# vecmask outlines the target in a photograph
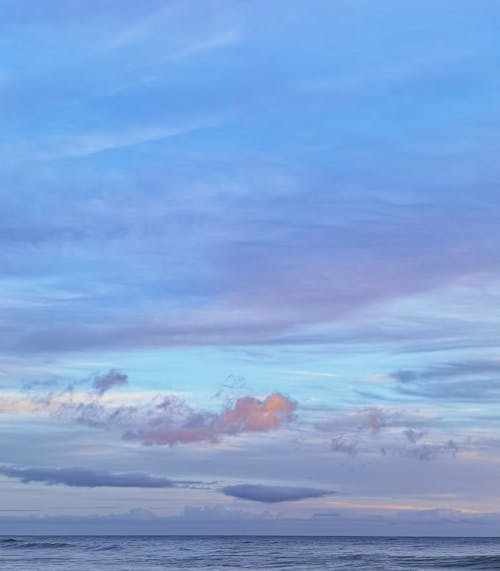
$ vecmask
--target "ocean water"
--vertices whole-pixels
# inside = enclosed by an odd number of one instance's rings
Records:
[[[4,537],[0,539],[0,570],[48,571],[52,570],[83,571],[223,570],[228,571],[239,569],[254,570],[293,570],[297,571],[334,570],[449,570],[457,569],[500,570],[500,538],[456,538],[282,537],[152,536],[30,536]]]

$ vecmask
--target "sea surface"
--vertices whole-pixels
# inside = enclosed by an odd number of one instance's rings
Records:
[[[0,569],[8,571],[21,570],[33,571],[50,570],[80,571],[219,570],[229,571],[238,569],[255,570],[294,570],[298,571],[331,570],[424,570],[455,569],[500,570],[500,538],[444,538],[320,537],[194,536],[21,536],[4,537],[0,538]]]

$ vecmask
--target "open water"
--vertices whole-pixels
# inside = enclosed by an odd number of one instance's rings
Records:
[[[313,571],[336,570],[365,571],[426,570],[455,569],[500,570],[500,538],[402,538],[380,537],[338,537],[178,536],[2,536],[0,540],[0,570],[50,571],[55,570],[76,571],[119,571],[190,570],[197,571],[214,570],[229,571],[239,569],[262,571],[268,570]]]

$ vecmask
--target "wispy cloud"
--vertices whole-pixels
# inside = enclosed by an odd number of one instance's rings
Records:
[[[179,60],[197,54],[232,45],[236,43],[240,40],[240,35],[238,31],[234,30],[228,30],[203,40],[196,41],[180,49],[172,54],[168,59],[175,60]]]
[[[438,364],[421,369],[402,369],[394,372],[390,375],[397,384],[396,390],[401,394],[432,399],[444,399],[448,401],[465,402],[486,402],[496,398],[500,395],[500,361],[495,359],[472,360],[456,361]]]
[[[459,447],[454,440],[451,439],[443,443],[421,443],[411,442],[411,446],[402,447],[392,452],[404,457],[413,458],[426,461],[434,460],[439,457],[444,456],[448,456],[455,457],[459,450]]]
[[[56,137],[44,142],[38,143],[35,147],[35,156],[38,155],[40,159],[48,161],[52,160],[77,158],[95,155],[102,152],[123,149],[187,134],[212,127],[220,123],[221,118],[215,118],[191,123],[180,126],[143,126],[131,129],[118,130],[114,132],[90,132],[77,135]]]
[[[326,372],[313,371],[303,370],[294,370],[290,371],[286,371],[290,374],[294,376],[309,378],[337,378],[338,374]]]

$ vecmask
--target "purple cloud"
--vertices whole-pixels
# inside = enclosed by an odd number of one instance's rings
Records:
[[[119,372],[114,369],[110,369],[106,374],[95,377],[93,383],[93,387],[98,394],[102,395],[106,392],[112,388],[117,386],[121,386],[127,383],[128,379],[127,375]]]
[[[16,479],[24,483],[38,482],[50,485],[63,485],[73,487],[86,487],[90,488],[101,487],[119,487],[158,488],[187,487],[196,482],[184,482],[171,480],[163,477],[156,477],[141,473],[112,473],[100,470],[93,470],[82,468],[21,468],[1,466],[0,473],[10,478]]]
[[[127,431],[126,439],[137,439],[148,445],[173,445],[179,443],[184,443],[204,441],[216,441],[222,436],[253,432],[266,432],[277,428],[293,419],[296,404],[286,397],[278,393],[274,393],[262,400],[249,396],[238,398],[233,405],[228,407],[219,413],[197,412],[192,409],[177,399],[165,399],[157,408],[155,417],[148,420],[145,425],[135,430]]]
[[[221,491],[227,496],[236,498],[264,503],[275,503],[295,501],[299,501],[304,499],[321,497],[335,493],[328,490],[312,488],[302,487],[274,486],[242,484],[241,485],[225,486]]]
[[[174,397],[165,397],[160,403],[153,401],[141,407],[137,406],[106,407],[97,399],[86,403],[76,402],[64,403],[53,413],[56,417],[95,427],[123,429],[124,440],[137,440],[146,445],[171,445],[207,441],[217,442],[221,437],[246,433],[271,431],[293,420],[297,404],[279,393],[274,393],[261,400],[249,395],[241,397],[218,413],[194,409],[181,399]]]

